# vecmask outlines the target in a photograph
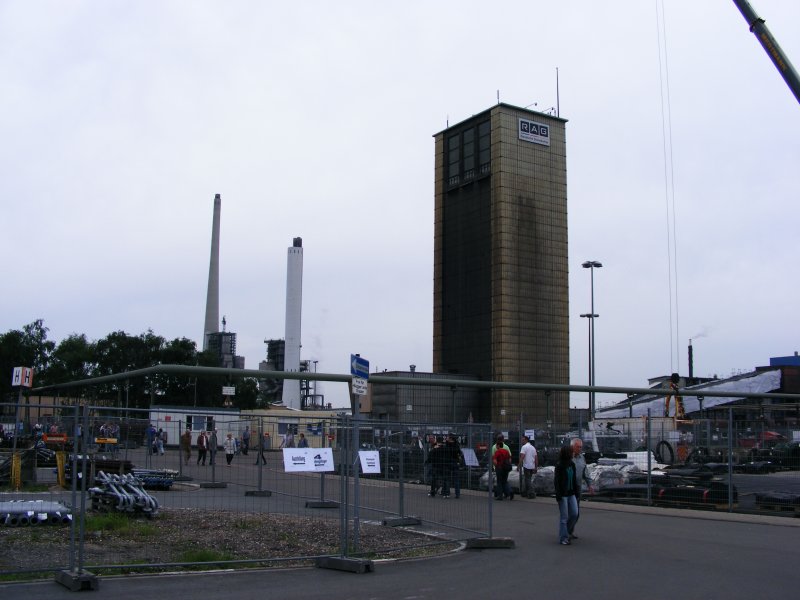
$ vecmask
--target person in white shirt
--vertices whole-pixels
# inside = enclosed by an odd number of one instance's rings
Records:
[[[538,457],[537,452],[527,436],[522,436],[522,440],[523,444],[519,453],[519,462],[518,469],[524,478],[520,481],[521,495],[527,498],[536,498],[535,490],[532,484],[532,476],[537,471],[538,465]]]
[[[223,444],[225,452],[227,466],[231,466],[232,460],[236,451],[236,441],[233,437],[233,434],[229,432]]]

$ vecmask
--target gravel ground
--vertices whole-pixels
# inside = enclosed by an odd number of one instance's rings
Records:
[[[123,526],[89,531],[84,546],[84,563],[87,567],[107,565],[132,565],[124,572],[136,572],[135,565],[232,560],[261,560],[249,566],[281,566],[310,564],[309,560],[276,561],[270,559],[338,554],[340,547],[339,520],[323,520],[272,514],[247,514],[195,509],[163,509],[152,519],[121,516],[126,518],[113,520],[112,524]],[[58,570],[68,566],[69,525],[37,525],[24,527],[0,527],[0,572],[28,569]],[[423,534],[403,529],[362,523],[360,530],[360,548],[367,558],[408,558],[441,554],[458,548],[458,543],[431,544],[437,540]],[[224,566],[219,563],[193,567],[197,569],[212,569]]]

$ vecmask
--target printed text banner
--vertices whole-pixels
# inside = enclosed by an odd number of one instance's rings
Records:
[[[333,456],[331,448],[287,448],[283,450],[283,456],[285,472],[331,472],[335,470]]]
[[[381,474],[380,464],[379,451],[375,450],[370,450],[368,451],[359,451],[359,455],[362,473],[367,474]]]

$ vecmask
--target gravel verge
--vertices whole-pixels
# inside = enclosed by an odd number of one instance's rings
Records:
[[[125,569],[109,569],[108,572],[151,572],[155,569],[140,566],[146,564],[166,565],[156,570],[205,569],[311,565],[314,559],[298,558],[340,554],[339,521],[260,513],[236,513],[195,509],[161,509],[153,519],[122,515],[123,519],[111,519],[106,528],[87,532],[83,551],[86,568],[93,566],[126,565]],[[36,525],[24,527],[0,527],[0,571],[33,570],[59,570],[69,565],[70,525]],[[360,530],[360,550],[365,558],[414,558],[444,554],[459,548],[457,542],[439,540],[408,529],[361,523]],[[206,562],[182,568],[173,563]],[[235,564],[224,561],[255,561]]]

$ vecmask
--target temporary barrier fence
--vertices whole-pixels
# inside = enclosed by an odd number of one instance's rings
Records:
[[[505,387],[545,394],[545,418],[515,417],[503,411],[503,423],[496,430],[485,424],[380,419],[373,421],[342,416],[321,418],[309,431],[295,431],[279,418],[235,410],[196,422],[187,406],[185,421],[138,409],[89,405],[76,399],[49,407],[29,404],[2,407],[5,454],[0,460],[1,500],[19,500],[20,488],[36,485],[33,498],[27,489],[25,499],[63,501],[73,511],[66,544],[55,541],[53,531],[34,561],[15,561],[17,527],[0,527],[6,571],[67,569],[169,569],[212,565],[261,564],[332,556],[358,556],[385,549],[418,547],[493,534],[488,452],[498,433],[503,433],[516,459],[523,433],[531,436],[539,452],[541,466],[533,481],[538,494],[552,493],[552,465],[561,445],[575,438],[583,438],[593,484],[586,499],[732,510],[761,510],[797,515],[798,482],[797,419],[774,423],[759,403],[753,406],[718,406],[690,422],[660,417],[568,424],[551,417],[549,392],[583,391],[581,386],[426,379],[423,384],[450,390],[446,414],[466,414],[462,390]],[[456,435],[469,460],[447,483],[461,486],[459,501],[428,495],[433,470],[428,460],[432,446],[448,432]],[[135,519],[136,527],[123,535],[128,545],[116,545],[109,525],[97,527],[89,490],[94,487],[97,509],[109,509],[109,493],[124,507],[148,504],[133,482],[122,477],[133,473],[158,503],[157,511],[138,511],[153,516]],[[229,370],[168,365],[64,385],[84,389],[93,385],[167,370],[177,376]],[[439,414],[440,393],[425,400],[425,388],[412,389],[409,414]],[[298,472],[288,467],[294,459],[310,459],[332,456],[334,470]],[[198,430],[217,431],[217,452],[197,453]],[[395,523],[416,528],[404,538],[370,535]],[[306,432],[310,450],[284,452],[278,445]],[[55,485],[42,486],[42,461],[53,456]],[[774,394],[743,394],[763,402],[784,398],[781,415],[791,414],[790,399]],[[361,456],[373,455],[378,472],[360,473]],[[376,375],[386,385],[409,386],[420,381]],[[224,444],[229,434],[239,440],[228,466]],[[295,543],[297,524],[313,533],[311,542]],[[178,440],[188,428],[191,438],[188,458]],[[636,389],[591,388],[599,393],[642,392]],[[338,383],[349,377],[312,374]],[[159,429],[165,434],[162,445],[152,443]],[[519,487],[519,474],[514,470],[508,480]],[[243,443],[246,430],[250,432],[249,448]],[[666,463],[673,469],[653,469]],[[275,373],[292,379],[297,374]]]
[[[164,430],[165,423],[150,419],[147,411],[101,407],[52,405],[52,432],[67,434],[44,441],[44,434],[20,444],[15,457],[29,452],[28,443],[38,447],[46,461],[35,455],[22,461],[22,484],[16,487],[10,479],[1,481],[0,506],[18,505],[23,498],[61,508],[54,511],[38,505],[5,512],[0,534],[0,575],[67,571],[71,573],[188,569],[215,566],[239,567],[303,562],[332,556],[350,558],[400,555],[475,538],[491,536],[490,495],[478,489],[479,469],[474,466],[459,471],[460,497],[455,500],[455,480],[450,501],[429,496],[431,469],[425,462],[432,441],[448,433],[456,434],[466,445],[492,437],[487,424],[442,425],[356,421],[346,416],[325,419],[319,431],[308,431],[309,448],[289,447],[252,443],[277,427],[276,417],[242,415],[216,419],[199,430],[177,426],[191,437],[188,455],[179,438],[166,445],[152,444],[152,431]],[[30,512],[49,516],[36,522],[60,523],[61,527],[36,528],[24,521]],[[207,440],[205,452],[197,445],[201,432]],[[250,430],[250,445],[243,445],[242,433]],[[297,468],[298,463],[309,460],[311,469]],[[123,432],[117,439],[104,433],[116,430]],[[212,449],[210,439],[215,432],[217,445]],[[135,431],[137,439],[125,435]]]

